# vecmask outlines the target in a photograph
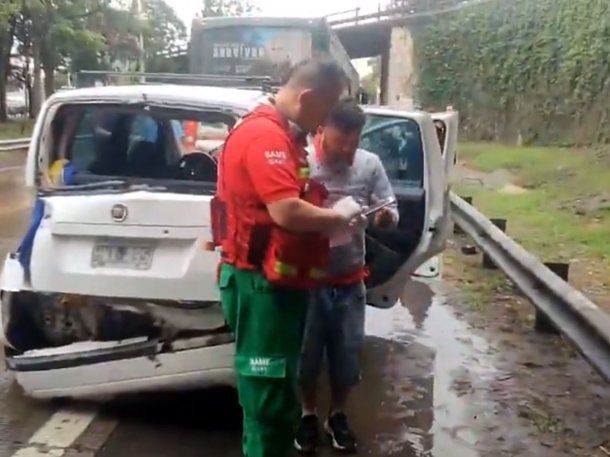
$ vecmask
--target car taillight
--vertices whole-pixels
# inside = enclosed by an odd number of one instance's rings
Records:
[[[225,238],[227,230],[227,223],[226,206],[224,202],[220,200],[218,196],[212,198],[210,203],[212,238],[214,246],[220,246]]]

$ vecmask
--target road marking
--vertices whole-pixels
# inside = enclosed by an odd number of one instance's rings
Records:
[[[91,423],[97,414],[97,410],[84,411],[75,409],[68,408],[59,411],[52,415],[50,419],[34,433],[28,442],[27,446],[14,453],[12,457],[62,457],[67,452],[69,448],[87,428]]]
[[[8,167],[4,167],[0,168],[0,173],[5,172],[13,171],[15,170],[19,170],[25,168],[24,166],[6,166]]]

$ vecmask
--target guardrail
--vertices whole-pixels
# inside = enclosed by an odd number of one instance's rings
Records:
[[[544,314],[564,336],[568,338],[589,363],[608,381],[610,381],[610,315],[599,308],[579,291],[560,278],[535,257],[514,241],[482,214],[464,200],[453,193],[451,199],[452,215],[456,223],[474,242],[515,284],[540,312]]]
[[[27,149],[29,146],[30,138],[22,138],[18,139],[14,139],[4,140],[0,141],[0,152],[14,151],[18,150]]]

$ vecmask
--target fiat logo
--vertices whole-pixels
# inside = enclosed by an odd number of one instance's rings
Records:
[[[117,204],[112,207],[111,211],[111,215],[112,219],[116,222],[121,222],[125,221],[128,215],[128,210],[126,206],[122,204]]]

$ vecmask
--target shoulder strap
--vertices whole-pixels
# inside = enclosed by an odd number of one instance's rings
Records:
[[[224,153],[227,144],[232,137],[235,132],[243,125],[245,121],[253,115],[254,111],[253,110],[242,117],[238,120],[226,138],[222,147],[219,153],[219,161],[217,183],[217,195],[221,196],[224,188],[225,187],[223,170],[224,166]]]

